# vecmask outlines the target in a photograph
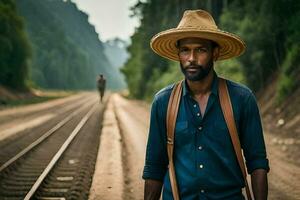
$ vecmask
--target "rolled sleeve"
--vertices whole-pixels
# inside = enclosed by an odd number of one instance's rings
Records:
[[[269,165],[267,157],[261,121],[258,107],[253,93],[250,93],[245,103],[243,115],[241,125],[241,144],[246,161],[247,170],[250,175],[255,169],[264,169],[269,171]]]
[[[163,180],[166,173],[168,164],[168,160],[166,148],[166,135],[164,123],[165,120],[163,116],[164,115],[160,106],[157,99],[156,97],[152,105],[151,112],[150,125],[147,145],[145,163],[142,179],[148,179]]]
[[[143,176],[141,177],[144,179],[151,179],[156,180],[163,181],[166,171],[165,165],[153,164],[149,163],[144,166]]]
[[[254,170],[259,169],[265,169],[268,173],[269,169],[269,166],[268,159],[258,159],[251,161],[247,163],[247,170],[250,175]]]

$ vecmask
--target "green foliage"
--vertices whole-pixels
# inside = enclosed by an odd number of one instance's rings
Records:
[[[293,87],[295,90],[295,79],[286,72],[288,68],[295,73],[300,73],[295,69],[300,66],[296,64],[296,54],[297,50],[293,49],[293,45],[299,46],[300,30],[299,31],[300,23],[300,2],[296,0],[280,0],[276,1],[272,0],[260,1],[256,0],[243,2],[239,0],[233,0],[223,12],[221,19],[221,24],[222,28],[238,33],[245,41],[247,45],[247,50],[245,54],[238,59],[242,67],[242,71],[246,79],[246,83],[253,89],[256,91],[264,87],[273,73],[278,71],[281,73],[278,88],[279,93],[278,98],[281,102],[286,96],[290,94]],[[294,63],[290,64],[292,59],[294,59]]]
[[[132,9],[135,15],[141,17],[141,26],[136,30],[135,34],[131,37],[132,43],[130,47],[129,45],[128,51],[131,56],[125,65],[122,70],[125,76],[131,96],[138,98],[150,99],[155,91],[158,91],[165,81],[161,80],[166,78],[166,83],[173,82],[177,79],[170,80],[176,72],[172,70],[177,70],[178,75],[179,65],[176,66],[167,60],[162,58],[157,55],[150,49],[149,44],[152,37],[157,33],[168,28],[175,27],[180,19],[183,12],[187,9],[192,9],[203,8],[207,5],[201,1],[180,0],[165,0],[163,4],[160,0],[151,0],[143,3],[139,1]],[[217,19],[220,11],[219,2],[213,10]]]
[[[154,69],[153,74],[150,79],[147,83],[148,84],[147,87],[148,89],[146,94],[146,98],[149,102],[150,101],[153,99],[153,94],[157,93],[160,89],[168,85],[183,79],[184,77],[181,72],[180,67],[177,62],[171,62],[171,60],[169,64],[168,62],[168,69],[163,73],[161,73],[161,71],[157,69]]]
[[[28,61],[31,54],[31,50],[29,45],[28,40],[24,31],[24,25],[23,20],[18,14],[15,7],[15,2],[11,0],[0,0],[0,83],[11,88],[19,90],[27,90],[26,82],[28,75]]]
[[[214,17],[220,29],[238,34],[246,42],[247,48],[245,53],[239,58],[221,62],[217,62],[216,67],[217,73],[235,81],[245,83],[256,92],[265,87],[273,73],[280,71],[281,75],[278,87],[279,94],[279,98],[283,98],[290,94],[295,87],[298,87],[296,78],[299,73],[299,65],[297,63],[299,52],[297,47],[300,46],[300,1],[296,0],[267,0],[263,1],[255,0],[250,1],[236,0],[224,1],[169,0],[165,0],[163,4],[157,0],[148,0],[143,3],[139,1],[133,8],[134,14],[140,17],[141,21],[141,25],[132,37],[132,43],[128,50],[131,56],[122,71],[126,77],[131,95],[135,97],[150,99],[154,92],[171,82],[175,82],[180,73],[178,64],[174,64],[154,54],[149,47],[149,43],[152,36],[161,31],[176,26],[180,19],[184,10],[189,9],[204,9],[210,11]]]
[[[33,48],[32,70],[30,72],[31,77],[35,84],[43,88],[58,89],[88,89],[95,88],[96,84],[96,78],[97,74],[101,73],[105,75],[108,81],[108,88],[113,89],[119,89],[122,85],[120,78],[120,73],[117,69],[112,67],[104,53],[104,48],[93,26],[88,21],[88,15],[78,10],[75,3],[70,1],[52,0],[17,0],[17,7],[26,20],[27,29]]]
[[[245,54],[239,58],[239,60],[243,68],[242,70],[246,78],[246,81],[249,86],[256,91],[264,86],[265,82],[270,74],[275,71],[277,67],[276,60],[277,58],[275,54],[276,50],[273,46],[275,38],[272,28],[272,22],[269,18],[269,12],[267,12],[267,3],[263,3],[260,1],[247,1],[242,5],[236,1],[225,8],[221,18],[221,27],[232,32],[236,33],[241,36],[246,43],[247,47]],[[233,10],[237,10],[237,12],[233,12]]]
[[[144,67],[142,61],[142,45],[141,47],[142,42],[139,34],[135,34],[132,38],[132,45],[128,47],[128,50],[133,56],[129,59],[125,65],[127,67],[122,68],[121,71],[125,76],[126,81],[132,97],[140,97],[143,95],[139,94],[139,90],[138,88],[141,82],[142,82],[141,77],[142,67]],[[133,53],[131,52],[141,52],[139,53]]]
[[[300,87],[300,66],[299,62],[300,58],[300,29],[299,31],[300,23],[300,8],[299,4],[300,3],[296,4],[296,8],[298,8],[297,12],[294,13],[293,16],[289,22],[289,26],[287,27],[287,31],[288,37],[285,45],[287,50],[287,53],[284,62],[283,62],[281,71],[278,83],[277,92],[278,90],[277,97],[277,102],[280,103],[295,90],[295,89]]]
[[[299,62],[300,56],[300,46],[298,45],[293,45],[288,52],[284,63],[283,64],[282,72],[279,80],[277,97],[278,103],[280,103],[290,94],[298,87],[300,86],[299,81],[299,77],[297,77],[300,73],[300,66]]]
[[[245,84],[246,82],[244,75],[242,71],[242,65],[239,61],[238,59],[232,59],[221,62],[217,62],[215,67],[216,73],[220,76],[231,80],[236,82]]]

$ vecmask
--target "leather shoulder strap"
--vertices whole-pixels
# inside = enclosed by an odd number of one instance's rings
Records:
[[[167,133],[167,149],[169,161],[169,173],[172,192],[174,200],[180,200],[178,187],[176,179],[175,169],[173,161],[174,141],[174,135],[177,116],[179,106],[182,92],[182,88],[183,80],[174,85],[168,104],[167,115],[166,123]]]
[[[226,80],[222,78],[219,78],[219,88],[218,86],[219,92],[219,98],[223,114],[230,134],[231,139],[235,152],[238,162],[244,178],[246,190],[247,198],[248,200],[252,200],[248,183],[245,164],[243,158],[240,142],[235,122],[234,117],[232,106],[228,90],[226,82]]]

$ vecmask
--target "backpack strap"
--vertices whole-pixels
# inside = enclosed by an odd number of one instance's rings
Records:
[[[226,80],[222,78],[219,78],[218,91],[219,89],[219,97],[220,103],[222,110],[230,135],[231,139],[239,166],[242,172],[245,184],[246,191],[247,197],[248,200],[252,200],[248,183],[247,178],[246,169],[242,154],[240,142],[234,118],[233,109],[232,111],[232,106],[228,90],[226,82]]]
[[[167,149],[169,161],[169,173],[172,192],[174,200],[180,200],[178,187],[176,179],[175,169],[173,161],[174,140],[174,135],[177,116],[179,106],[182,92],[182,88],[183,80],[174,85],[168,104],[167,115],[166,123],[167,131]]]

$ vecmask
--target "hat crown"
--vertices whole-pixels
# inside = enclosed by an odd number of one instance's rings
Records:
[[[212,16],[207,12],[203,10],[188,10],[186,11],[185,11],[183,16],[178,26],[177,25],[177,29],[195,28],[206,29],[218,29],[214,20]]]

